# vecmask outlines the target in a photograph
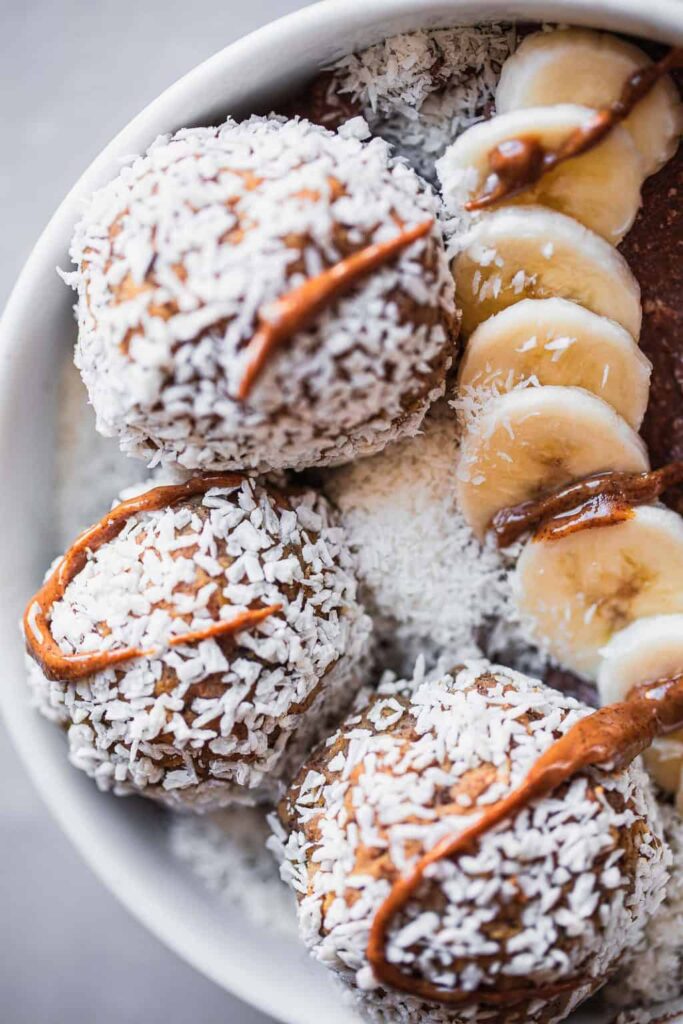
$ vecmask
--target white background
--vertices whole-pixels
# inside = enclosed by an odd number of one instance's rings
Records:
[[[257,26],[304,5],[304,0],[0,0],[0,308],[40,231],[65,193],[99,150],[139,109],[195,64]],[[0,724],[0,1022],[8,1024],[264,1024],[269,1019],[239,1003],[185,966],[133,921],[95,879],[54,825],[25,775]]]

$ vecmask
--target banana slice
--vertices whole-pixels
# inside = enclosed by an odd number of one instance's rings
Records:
[[[595,108],[604,107],[619,98],[626,80],[639,69],[652,63],[645,53],[637,47],[609,34],[580,29],[564,29],[552,32],[541,32],[528,36],[503,66],[496,95],[496,109],[500,114],[524,108],[572,102]],[[683,125],[683,106],[674,82],[667,76],[658,82],[647,96],[643,98],[623,124],[640,152],[644,175],[653,174],[674,154]]]
[[[463,438],[457,472],[457,498],[461,511],[476,534],[482,538],[496,512],[503,508],[550,492],[572,480],[603,470],[644,471],[648,469],[647,453],[641,438],[607,403],[580,388],[551,386],[521,388],[494,399],[471,425]]]
[[[515,589],[520,612],[528,621],[539,642],[564,666],[590,678],[596,678],[601,664],[600,652],[615,633],[642,616],[683,613],[683,519],[676,513],[661,506],[642,506],[634,509],[632,518],[613,525],[588,529],[560,538],[527,542],[518,561],[515,577]]]
[[[597,678],[598,690],[603,704],[624,700],[635,686],[683,674],[683,613],[651,616],[639,619],[615,634],[601,652],[602,657]],[[655,742],[645,754],[646,764],[660,786],[668,792],[683,794],[683,731],[679,731]]]
[[[529,379],[541,385],[567,385],[581,387],[606,401],[635,429],[639,428],[647,406],[651,365],[628,332],[614,321],[597,315],[566,299],[526,299],[502,311],[479,325],[469,339],[461,365],[458,384],[462,390],[470,388],[501,395]]]
[[[539,204],[571,216],[613,244],[617,244],[631,227],[640,206],[640,189],[643,179],[642,160],[628,132],[618,125],[600,144],[581,155],[562,163],[520,194],[503,199],[500,205]],[[574,131],[586,125],[595,115],[595,110],[574,104],[560,104],[512,111],[475,124],[460,135],[437,162],[436,167],[447,207],[454,212],[460,211],[465,203],[480,193],[490,173],[489,158],[490,152],[506,140],[531,137],[549,149],[555,149]]]
[[[463,313],[463,331],[469,335],[479,323],[501,310],[526,298],[563,297],[574,301],[595,313],[618,322],[635,338],[639,337],[641,320],[640,291],[638,284],[621,254],[601,238],[569,217],[542,207],[506,207],[481,218],[462,239],[461,249],[454,262],[457,302]]]
[[[599,693],[603,704],[624,700],[634,687],[683,673],[683,614],[662,614],[639,619],[613,636],[601,651],[602,659],[597,679]]]

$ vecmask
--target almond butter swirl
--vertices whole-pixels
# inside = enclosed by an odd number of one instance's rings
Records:
[[[593,474],[570,484],[547,496],[502,509],[492,519],[490,528],[496,537],[499,547],[506,547],[533,530],[535,538],[541,540],[558,539],[582,529],[612,525],[631,517],[633,506],[653,503],[666,491],[683,482],[683,460],[678,460],[656,470],[642,473],[631,473],[610,471]]]
[[[130,647],[77,654],[64,654],[50,632],[50,615],[53,604],[62,599],[68,585],[86,565],[90,554],[115,538],[123,529],[133,515],[169,507],[189,498],[205,494],[213,488],[233,487],[242,481],[240,474],[210,474],[191,478],[183,484],[158,487],[120,503],[97,523],[82,533],[64,555],[38,592],[28,602],[23,619],[27,649],[48,679],[71,682],[136,658],[155,655],[156,651]],[[262,608],[248,609],[227,620],[216,621],[201,629],[174,635],[168,641],[169,646],[198,643],[207,638],[231,634],[259,623],[280,609],[282,605],[275,604]]]
[[[429,233],[434,222],[428,219],[384,242],[368,245],[335,264],[278,299],[267,312],[262,311],[259,316],[260,326],[246,347],[246,364],[237,395],[240,401],[246,400],[265,367],[271,354],[288,339],[307,326],[324,308],[353,287],[357,281],[390,260],[415,241]]]

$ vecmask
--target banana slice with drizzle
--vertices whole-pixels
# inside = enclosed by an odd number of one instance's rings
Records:
[[[651,66],[652,62],[640,48],[608,33],[572,28],[548,32],[538,32],[527,37],[503,66],[496,94],[496,109],[500,115],[525,108],[568,103],[576,103],[597,109],[620,98],[625,81],[635,72]],[[683,126],[683,108],[677,88],[669,76],[665,76],[643,97],[623,123],[641,155],[643,175],[651,175],[674,155]]]
[[[642,472],[648,469],[647,453],[641,438],[608,404],[587,391],[573,387],[546,386],[517,389],[495,399],[472,422],[463,439],[457,470],[457,502],[464,516],[478,537],[483,537],[497,511],[551,492],[570,481],[604,470],[616,469],[631,472]]]
[[[517,194],[500,200],[505,204],[538,204],[572,217],[613,244],[617,244],[631,227],[640,205],[640,190],[643,180],[642,159],[629,133],[617,124],[598,145],[545,173]],[[594,109],[574,104],[558,104],[510,111],[473,125],[452,144],[436,164],[447,208],[459,210],[483,191],[491,170],[490,157],[497,149],[514,146],[517,140],[531,140],[546,151],[557,150],[572,133],[587,131],[596,115]]]
[[[616,633],[601,651],[601,660],[597,677],[598,690],[603,704],[613,703],[625,699],[634,688],[648,683],[683,675],[683,613],[674,613],[643,617]],[[649,770],[663,789],[678,796],[679,807],[683,810],[683,732],[679,731],[656,741],[644,757]]]

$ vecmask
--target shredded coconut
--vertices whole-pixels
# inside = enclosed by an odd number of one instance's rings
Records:
[[[361,52],[341,58],[332,67],[338,82],[338,90],[358,103],[373,133],[385,139],[428,180],[435,181],[435,161],[461,132],[490,114],[501,67],[515,46],[515,32],[512,26],[500,24],[435,29],[393,36]]]
[[[174,815],[171,819],[169,837],[172,851],[211,891],[219,894],[231,910],[237,909],[252,923],[291,938],[296,938],[296,919],[295,906],[291,893],[280,880],[276,864],[265,844],[270,831],[264,814],[256,808],[239,807],[204,816]]]
[[[683,1024],[683,998],[678,998],[648,1009],[637,1009],[625,1012],[618,1017],[615,1024]]]
[[[519,622],[511,585],[514,552],[500,554],[492,538],[480,546],[456,505],[455,490],[458,469],[460,434],[456,418],[444,402],[431,412],[418,437],[392,446],[380,455],[328,473],[322,485],[338,508],[356,559],[364,601],[373,620],[385,663],[402,674],[410,673],[418,655],[424,653],[430,665],[449,652],[463,658],[487,655],[508,660],[529,671],[541,671],[549,663],[545,655],[537,655],[529,640],[529,628]]]
[[[103,515],[110,508],[112,493],[128,492],[137,486],[144,490],[149,487],[150,474],[143,463],[123,456],[114,440],[96,433],[94,415],[83,388],[82,381],[71,359],[64,363],[60,377],[57,427],[55,500],[56,506],[55,554],[69,545],[73,538]],[[169,469],[158,468],[151,474],[155,485],[178,482],[185,474]]]

